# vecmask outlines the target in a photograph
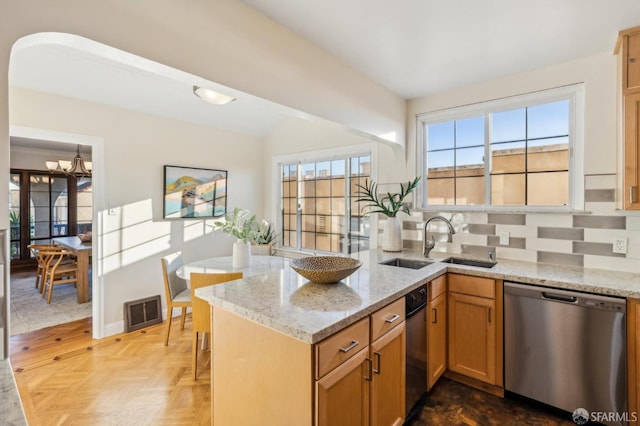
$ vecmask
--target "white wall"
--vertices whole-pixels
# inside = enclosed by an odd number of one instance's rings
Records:
[[[117,332],[123,318],[122,302],[156,294],[164,295],[159,257],[174,251],[182,250],[186,262],[216,255],[230,255],[232,240],[224,234],[211,232],[212,221],[188,220],[162,220],[163,165],[225,169],[229,171],[229,209],[239,205],[262,215],[263,199],[261,195],[262,177],[265,171],[262,157],[263,143],[256,137],[81,101],[40,92],[15,88],[10,91],[10,112],[12,125],[92,136],[103,139],[104,168],[103,173],[106,204],[115,213],[110,215],[108,209],[99,212],[99,223],[93,225],[100,230],[100,244],[98,258],[93,262],[104,292],[106,329]]]

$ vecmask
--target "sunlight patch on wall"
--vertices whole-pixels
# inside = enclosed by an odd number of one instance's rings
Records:
[[[122,267],[156,255],[170,248],[171,244],[171,222],[166,221],[160,222],[153,222],[153,212],[151,198],[119,207],[112,207],[100,213],[103,219],[103,255],[104,273],[109,273]]]
[[[192,241],[196,239],[213,233],[214,227],[214,222],[220,218],[212,219],[190,221],[184,221],[183,229],[184,237],[184,242]]]

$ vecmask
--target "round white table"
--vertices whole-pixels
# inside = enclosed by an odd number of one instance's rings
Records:
[[[176,274],[182,279],[189,280],[191,273],[213,273],[236,272],[242,272],[244,277],[255,276],[270,272],[279,271],[289,267],[289,259],[276,256],[252,256],[248,267],[244,268],[234,268],[232,265],[232,256],[218,257],[210,258],[188,263],[177,269]]]

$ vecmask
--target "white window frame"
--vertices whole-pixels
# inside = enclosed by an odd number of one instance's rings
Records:
[[[357,156],[370,156],[371,162],[370,180],[377,180],[377,146],[373,143],[366,143],[364,144],[354,145],[343,147],[335,147],[330,149],[310,151],[300,153],[277,156],[272,157],[272,192],[274,195],[274,201],[271,207],[271,217],[275,218],[277,229],[282,230],[282,218],[280,207],[282,196],[281,168],[284,164],[321,162],[342,159]],[[377,235],[374,233],[377,228],[376,214],[370,217],[370,229],[372,234],[369,237],[370,248],[374,248],[377,240]],[[282,247],[279,241],[276,246],[279,250],[298,253],[313,254],[322,252],[318,250],[301,249],[299,250],[291,247]],[[338,253],[332,252],[325,253],[335,255]]]
[[[416,205],[420,210],[433,211],[494,211],[555,212],[584,211],[584,83],[570,85],[503,98],[416,115],[416,167],[420,174],[424,183],[416,195]],[[510,110],[555,102],[569,100],[569,201],[567,206],[495,206],[490,204],[491,180],[487,177],[491,166],[487,163],[485,170],[485,205],[427,205],[426,153],[425,146],[425,126],[439,123],[484,115],[489,125],[485,125],[485,158],[491,158],[489,145],[490,137],[490,114]]]

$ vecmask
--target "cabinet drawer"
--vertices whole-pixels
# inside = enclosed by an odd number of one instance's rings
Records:
[[[369,316],[348,327],[319,343],[315,346],[316,358],[316,379],[318,379],[326,374],[342,363],[350,358],[369,345]]]
[[[449,274],[448,278],[449,284],[449,291],[459,293],[477,296],[491,299],[495,299],[495,280],[488,278],[484,278],[472,276],[455,274]]]
[[[404,297],[371,314],[371,340],[374,341],[387,332],[405,320],[405,300]]]
[[[437,297],[446,292],[446,288],[447,276],[443,275],[428,283],[428,300],[431,301],[435,300]]]

